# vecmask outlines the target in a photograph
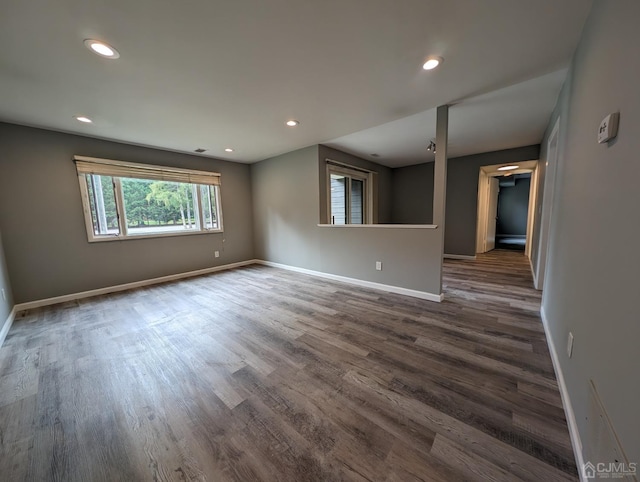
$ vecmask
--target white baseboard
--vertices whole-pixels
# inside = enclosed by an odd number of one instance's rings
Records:
[[[155,278],[96,289],[33,301],[16,304],[0,332],[0,347],[15,317],[16,313],[27,310],[111,293],[123,291],[203,275],[253,264],[260,264],[290,270],[356,285],[419,298],[431,301],[439,302],[443,300],[444,296],[426,292],[345,277],[261,260],[253,259],[240,262]]]
[[[256,263],[258,261],[253,259],[245,261],[212,267],[188,272],[181,273],[128,283],[107,287],[76,293],[23,303],[15,305],[14,310],[17,312],[70,301],[101,295],[115,292],[124,291],[141,287],[173,281],[181,279],[204,275],[220,271],[231,269]]]
[[[557,353],[550,329],[548,325],[548,320],[544,311],[544,307],[541,307],[540,313],[546,337],[547,343],[551,356],[553,365],[560,391],[562,401],[568,425],[570,437],[578,470],[579,476],[581,481],[585,481],[583,471],[584,463],[584,455],[582,452],[582,445],[573,408]]]
[[[437,294],[410,289],[352,278],[328,273],[321,272],[263,260],[256,260],[257,263],[267,266],[274,267],[328,279],[379,290],[418,298],[436,302],[441,302],[444,298],[444,294]]]
[[[15,318],[17,311],[15,306],[14,306],[3,325],[0,331],[0,347],[2,346]]]
[[[472,260],[476,260],[478,256],[474,255],[473,256],[469,255],[449,254],[445,254],[442,256],[446,259],[455,259]]]

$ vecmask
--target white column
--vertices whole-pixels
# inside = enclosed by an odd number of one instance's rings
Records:
[[[446,104],[437,108],[436,137],[436,147],[434,173],[433,224],[437,224],[438,240],[440,244],[440,291],[442,294],[442,257],[444,254],[444,244],[446,199],[447,167],[448,121],[448,112],[449,108]]]

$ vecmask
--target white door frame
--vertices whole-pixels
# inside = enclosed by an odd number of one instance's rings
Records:
[[[484,253],[495,249],[496,241],[497,222],[498,210],[498,203],[500,190],[499,181],[496,176],[489,176],[488,183],[487,210],[486,209],[487,217],[486,230],[484,242]]]
[[[559,132],[560,122],[560,118],[558,118],[548,139],[547,146],[547,157],[542,206],[538,252],[535,281],[535,288],[539,290],[543,290],[545,273],[547,266],[547,255],[552,213],[558,160]],[[555,140],[555,147],[551,147]]]
[[[478,189],[478,207],[476,237],[476,253],[483,253],[487,251],[486,241],[487,235],[487,226],[489,219],[489,197],[490,193],[489,184],[489,178],[504,176],[504,172],[491,172],[492,168],[498,167],[501,165],[494,165],[492,166],[481,166],[479,174]],[[539,173],[538,166],[539,161],[526,161],[527,165],[522,169],[513,171],[513,174],[531,173],[531,183],[528,206],[527,228],[526,235],[525,255],[530,259],[533,246],[533,229],[536,219],[535,207]],[[489,172],[485,171],[487,167]]]
[[[525,254],[530,262],[533,249],[533,233],[535,222],[535,210],[537,199],[539,172],[537,164],[531,175],[531,182],[530,187],[528,208],[526,237]]]
[[[477,225],[476,248],[476,253],[485,253],[485,245],[488,217],[488,198],[489,194],[488,183],[489,176],[480,168],[478,187],[478,204]]]

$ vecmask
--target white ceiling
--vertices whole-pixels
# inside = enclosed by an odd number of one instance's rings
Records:
[[[449,108],[449,123],[448,158],[536,144],[540,142],[568,70],[563,69],[537,78],[456,103]],[[433,153],[426,150],[430,140],[435,140],[436,122],[436,107],[420,113],[326,142],[330,146],[390,167],[397,167],[434,161]]]
[[[186,152],[206,147],[208,156],[250,163],[312,144],[325,143],[363,155],[380,153],[379,162],[397,166],[421,162],[427,140],[434,137],[435,106],[456,103],[451,109],[450,156],[461,155],[539,142],[547,122],[591,4],[591,0],[537,0],[533,2],[506,0],[269,0],[212,1],[132,0],[2,0],[0,39],[0,120]],[[107,60],[90,53],[83,45],[84,38],[102,39],[119,49],[121,59]],[[442,55],[446,62],[434,72],[420,69],[426,55]],[[94,119],[94,125],[80,124],[72,117],[82,114]],[[293,129],[283,125],[288,118],[300,119],[301,125]],[[230,155],[223,150],[229,146],[237,150]]]

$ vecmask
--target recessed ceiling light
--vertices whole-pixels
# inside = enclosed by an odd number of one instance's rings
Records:
[[[234,149],[230,148],[225,148],[225,150],[224,148],[225,152],[234,152]]]
[[[428,57],[423,65],[423,69],[426,70],[430,70],[434,69],[440,65],[442,63],[444,59],[442,57],[436,56],[432,56]]]
[[[85,116],[77,116],[74,118],[80,122],[85,123],[92,123],[93,121],[89,118]]]
[[[288,120],[286,123],[287,126],[292,127],[298,126],[301,123],[297,120],[291,119],[293,120]]]
[[[519,168],[519,166],[515,165],[508,165],[510,166],[505,166],[498,168],[498,171],[507,171],[514,170]]]
[[[119,52],[113,47],[103,42],[93,39],[85,39],[84,44],[88,49],[97,54],[103,57],[111,59],[116,59],[120,57]]]

